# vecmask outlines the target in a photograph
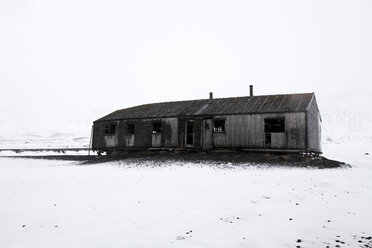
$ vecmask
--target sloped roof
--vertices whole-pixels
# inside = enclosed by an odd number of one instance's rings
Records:
[[[302,94],[267,95],[263,96],[242,97],[220,98],[195,100],[168,102],[146,104],[132,107],[116,111],[101,118],[95,121],[103,121],[125,119],[154,118],[189,116],[206,116],[232,114],[272,113],[289,112],[302,112],[306,110],[314,95],[314,93],[306,93]]]

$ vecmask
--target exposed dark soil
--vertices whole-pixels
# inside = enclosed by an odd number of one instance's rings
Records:
[[[143,152],[97,156],[75,155],[56,155],[34,156],[15,156],[17,157],[39,159],[67,160],[76,161],[80,161],[84,164],[88,164],[101,163],[113,161],[121,161],[130,163],[160,165],[163,163],[169,163],[180,162],[178,163],[188,162],[206,164],[228,164],[232,166],[248,166],[250,165],[261,166],[259,165],[268,166],[266,165],[293,167],[309,167],[322,169],[325,168],[333,168],[346,167],[351,166],[342,162],[328,159],[322,156],[316,157],[312,157],[299,154],[282,154],[243,152],[205,152],[199,153],[193,152],[177,153],[177,154],[170,152],[148,152]]]

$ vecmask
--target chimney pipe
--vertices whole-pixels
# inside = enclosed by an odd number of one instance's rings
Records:
[[[209,92],[209,99],[213,99],[213,92]]]
[[[249,85],[250,91],[250,97],[254,96],[253,95],[253,85]]]

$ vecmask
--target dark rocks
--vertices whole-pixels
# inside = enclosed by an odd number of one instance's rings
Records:
[[[140,165],[152,166],[156,167],[165,163],[179,162],[212,163],[216,163],[220,165],[227,165],[232,163],[238,166],[246,166],[247,164],[264,165],[300,167],[306,168],[310,167],[322,169],[329,168],[349,167],[351,166],[339,161],[331,160],[321,156],[314,158],[312,158],[296,154],[281,156],[274,154],[249,153],[249,156],[244,152],[237,151],[233,152],[206,153],[202,154],[196,153],[181,153],[176,155],[172,152],[166,152],[160,153],[141,151],[143,152],[136,152],[123,154],[119,154],[107,156],[66,155],[56,155],[34,156],[21,156],[24,158],[29,158],[65,160],[69,160],[80,161],[84,164],[91,164],[108,162],[113,161],[126,161]]]

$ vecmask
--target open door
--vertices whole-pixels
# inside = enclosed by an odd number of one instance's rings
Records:
[[[194,147],[194,121],[192,120],[187,120],[186,123],[186,127],[185,146],[188,147]]]

